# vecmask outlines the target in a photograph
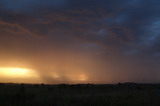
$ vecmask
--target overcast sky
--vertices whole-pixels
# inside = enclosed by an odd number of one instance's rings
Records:
[[[36,74],[39,76],[43,83],[106,83],[129,82],[160,82],[160,0],[0,0],[0,67],[21,67],[35,70]],[[4,77],[3,81],[10,79]],[[17,78],[14,82],[21,80]],[[36,83],[35,78],[32,82]],[[12,82],[12,79],[8,80]],[[25,79],[24,82],[28,82]]]

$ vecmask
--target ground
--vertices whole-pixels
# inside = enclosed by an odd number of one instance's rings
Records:
[[[138,84],[134,83],[104,84],[100,84],[96,85],[92,84],[78,84],[74,85],[62,84],[57,85],[37,84],[5,84],[1,83],[0,86],[0,106],[160,106],[160,84]]]

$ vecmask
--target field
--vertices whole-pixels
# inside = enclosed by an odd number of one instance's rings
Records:
[[[0,106],[160,106],[160,84],[138,84],[134,83],[112,84],[105,84],[101,85],[85,84],[70,85],[66,84],[55,85],[35,84],[5,84],[1,83],[0,86]]]

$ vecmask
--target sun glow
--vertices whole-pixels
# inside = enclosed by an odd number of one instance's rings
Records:
[[[82,81],[86,81],[87,80],[87,76],[83,74],[79,76],[79,80]]]
[[[5,77],[16,78],[20,78],[18,77],[22,78],[20,77],[25,78],[36,76],[36,75],[32,69],[21,68],[13,67],[2,67],[4,68],[0,68],[0,75]]]
[[[78,82],[86,82],[88,79],[87,75],[83,74],[69,74],[71,75],[67,75],[67,78],[71,80],[71,81]]]

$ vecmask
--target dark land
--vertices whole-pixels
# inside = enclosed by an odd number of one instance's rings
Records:
[[[104,84],[100,84],[96,85],[92,84],[78,84],[74,85],[62,84],[57,85],[37,84],[7,84],[1,83],[0,86],[0,106],[160,106],[160,84],[140,84],[134,83]]]

